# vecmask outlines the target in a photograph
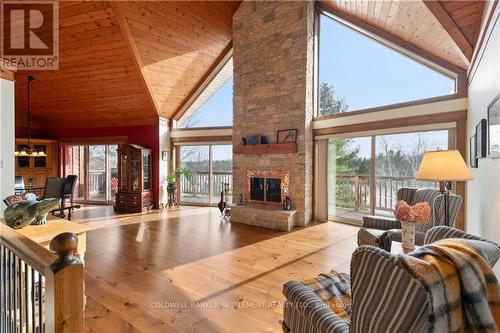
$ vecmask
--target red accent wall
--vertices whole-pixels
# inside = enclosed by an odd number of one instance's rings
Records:
[[[63,141],[68,138],[104,137],[109,136],[128,136],[130,144],[137,144],[152,149],[152,167],[153,195],[155,208],[157,208],[159,200],[159,125],[139,125],[137,126],[103,127],[95,128],[60,129],[42,130],[37,130],[37,133],[32,133],[32,138],[40,138],[53,139]],[[22,128],[16,128],[16,137],[23,137],[24,131]]]

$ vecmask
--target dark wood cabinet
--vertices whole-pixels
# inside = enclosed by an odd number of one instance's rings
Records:
[[[116,194],[115,206],[115,210],[121,212],[143,212],[151,209],[153,205],[152,180],[152,170],[151,149],[142,146],[130,144],[120,145],[118,149],[118,190]]]

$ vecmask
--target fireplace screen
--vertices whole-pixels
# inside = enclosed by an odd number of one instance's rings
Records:
[[[250,177],[250,200],[269,202],[281,202],[281,179],[273,178],[268,178]]]

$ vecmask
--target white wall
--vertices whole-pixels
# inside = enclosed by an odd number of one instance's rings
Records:
[[[483,158],[478,161],[479,168],[472,168],[473,180],[467,183],[466,222],[467,231],[500,243],[500,158],[495,159]],[[476,124],[482,119],[487,117],[487,106],[500,91],[500,22],[497,20],[476,71],[469,86],[468,136],[466,141],[468,146],[468,138],[474,134]],[[500,268],[497,264],[497,274],[500,273]]]
[[[161,207],[162,204],[166,204],[168,200],[166,190],[164,191],[162,187],[162,182],[166,177],[168,173],[169,169],[169,164],[172,157],[170,150],[170,144],[168,120],[160,118],[159,123],[159,155],[160,153],[159,162],[159,198],[159,206]],[[164,161],[162,158],[162,154],[163,150],[168,152],[168,160]]]
[[[9,195],[13,194],[14,189],[15,163],[14,159],[15,139],[15,122],[14,99],[14,82],[2,79],[0,79],[0,199],[2,199]],[[0,201],[0,217],[3,217],[4,204]]]

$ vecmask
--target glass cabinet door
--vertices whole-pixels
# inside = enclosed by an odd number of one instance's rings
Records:
[[[136,151],[130,151],[130,170],[131,190],[134,191],[140,191],[140,171],[141,173],[140,166],[140,157],[138,152]]]
[[[151,189],[150,174],[150,155],[148,152],[144,152],[143,155],[143,190],[149,190]]]
[[[124,152],[121,156],[120,161],[121,165],[120,166],[121,170],[120,179],[120,188],[125,191],[128,190],[129,182],[128,172],[129,168],[128,169],[129,156],[128,152]]]

